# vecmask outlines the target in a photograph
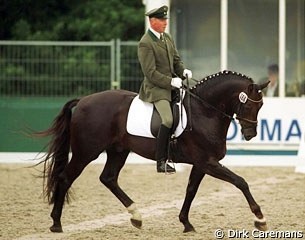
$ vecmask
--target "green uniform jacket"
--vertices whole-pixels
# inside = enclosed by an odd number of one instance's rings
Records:
[[[166,100],[171,101],[171,78],[177,76],[183,79],[183,70],[185,69],[174,43],[173,39],[168,34],[164,34],[166,45],[159,39],[149,30],[143,35],[138,45],[138,58],[144,75],[144,79],[140,88],[139,95],[140,99],[147,102],[154,102],[160,100]]]

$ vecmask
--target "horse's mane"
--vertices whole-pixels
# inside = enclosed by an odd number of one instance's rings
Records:
[[[195,89],[199,87],[202,88],[208,87],[212,87],[218,83],[220,81],[228,81],[232,80],[232,77],[234,77],[238,76],[240,79],[245,80],[251,83],[254,83],[253,79],[243,74],[237,72],[226,70],[222,71],[221,71],[215,74],[210,75],[204,78],[199,81],[197,81],[196,85],[195,85],[190,89]]]

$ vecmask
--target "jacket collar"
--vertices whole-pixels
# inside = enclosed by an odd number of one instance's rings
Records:
[[[164,49],[168,48],[167,47],[167,43],[164,44],[150,29],[147,31],[148,34],[154,42],[156,42],[158,46]],[[165,34],[164,35],[165,37]]]
[[[151,28],[149,28],[149,32],[150,30],[159,40],[161,37],[161,33],[158,32]]]
[[[155,32],[154,34],[155,30],[154,32],[152,31],[154,30],[150,29],[148,31],[149,36],[155,41],[156,41],[160,40],[160,34],[159,32],[159,36],[156,36]]]

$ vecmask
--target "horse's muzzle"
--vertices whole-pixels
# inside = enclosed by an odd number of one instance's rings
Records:
[[[245,140],[248,141],[250,140],[257,135],[256,126],[255,127],[251,126],[252,127],[242,127],[241,131],[243,136],[244,136]]]

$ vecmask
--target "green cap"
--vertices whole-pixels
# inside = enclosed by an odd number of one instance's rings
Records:
[[[168,10],[168,7],[165,5],[159,8],[156,8],[151,10],[144,14],[150,18],[155,18],[166,19],[168,18],[167,14]]]

